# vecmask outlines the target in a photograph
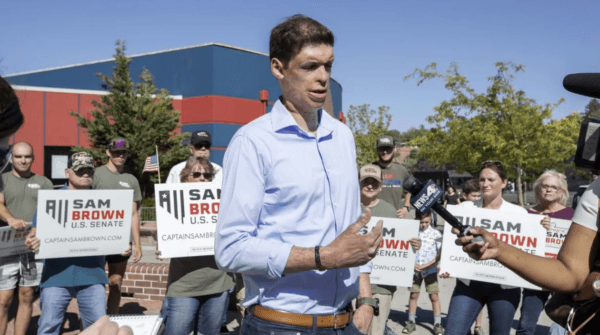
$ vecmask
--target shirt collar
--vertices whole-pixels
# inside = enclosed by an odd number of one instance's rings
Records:
[[[273,130],[279,133],[293,133],[303,138],[314,138],[313,135],[306,132],[300,128],[286,107],[282,104],[279,98],[270,111]],[[320,108],[318,112],[320,117],[320,122],[316,132],[320,141],[325,137],[331,137],[331,133],[333,132],[335,123],[332,117],[327,112]]]

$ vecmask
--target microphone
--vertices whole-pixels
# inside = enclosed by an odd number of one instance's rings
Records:
[[[467,231],[471,228],[467,225],[464,225],[443,207],[437,201],[443,196],[443,190],[435,183],[431,180],[427,181],[425,185],[421,184],[421,182],[413,176],[409,176],[403,180],[403,188],[412,195],[410,201],[413,206],[421,213],[423,214],[431,209],[441,216],[443,218],[453,227],[459,230],[458,236],[462,237],[466,235],[470,235]],[[476,243],[481,241],[485,243],[483,236],[478,236],[473,239],[471,243]]]
[[[563,85],[565,89],[573,93],[574,93],[594,98],[600,98],[600,73],[577,73],[575,74],[570,74],[565,77],[563,81]]]

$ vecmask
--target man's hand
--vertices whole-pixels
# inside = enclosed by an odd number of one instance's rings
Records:
[[[20,231],[24,230],[26,228],[27,222],[21,219],[13,218],[7,218],[6,220],[9,226],[15,230]]]
[[[415,272],[419,272],[422,271],[423,268],[422,267],[420,264],[415,264],[414,268]]]
[[[325,269],[349,268],[363,265],[375,257],[382,240],[382,231],[383,221],[380,220],[372,231],[361,235],[360,230],[370,221],[371,217],[370,210],[366,209],[365,213],[356,222],[351,225],[331,243],[321,249],[321,263]]]
[[[551,229],[550,228],[551,222],[551,218],[547,216],[548,217],[543,217],[545,218],[541,220],[541,225],[547,230]]]
[[[132,246],[130,243],[127,248],[125,250],[121,255],[124,257],[129,257],[131,255],[132,251]]]
[[[443,272],[445,273],[440,273],[439,276],[440,278],[447,279],[451,278],[450,274],[447,272]]]
[[[142,256],[142,251],[141,246],[135,246],[133,250],[133,263],[138,263]]]
[[[416,251],[420,249],[422,245],[422,241],[420,238],[416,237],[415,238],[411,238],[409,241],[414,250]]]
[[[374,313],[373,307],[366,305],[361,305],[355,312],[353,316],[353,322],[356,327],[361,333],[365,334],[369,334],[371,329],[372,321]]]
[[[104,315],[94,323],[82,332],[81,331],[80,335],[133,335],[133,332],[131,328],[127,326],[119,327],[115,322],[111,322],[108,316]]]
[[[470,235],[466,235],[455,240],[456,245],[462,246],[464,251],[473,259],[478,260],[494,259],[498,257],[499,253],[500,242],[486,230],[480,227],[476,227],[469,229]],[[479,235],[484,237],[486,242],[470,243],[473,238]],[[453,228],[451,233],[457,234],[459,233],[458,229]]]
[[[408,209],[405,207],[403,207],[397,210],[397,214],[399,218],[405,218],[408,213]]]
[[[36,230],[37,229],[33,228],[32,229],[25,239],[24,245],[28,248],[33,252],[37,252],[39,250],[40,242],[36,235]]]

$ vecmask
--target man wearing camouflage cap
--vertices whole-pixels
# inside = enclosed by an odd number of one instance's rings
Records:
[[[68,305],[72,299],[76,297],[84,329],[106,314],[106,300],[105,285],[109,283],[104,269],[105,263],[105,256],[89,256],[87,257],[79,257],[48,259],[44,260],[44,265],[42,273],[40,303],[41,314],[38,324],[38,335],[45,334],[59,334]],[[87,190],[91,188],[95,170],[92,156],[84,152],[74,153],[70,158],[68,167],[65,171],[65,175],[68,181],[60,190]],[[40,240],[36,237],[37,215],[34,214],[32,231],[25,241],[25,245],[35,253],[39,250]],[[123,254],[131,254],[131,246],[130,245]]]

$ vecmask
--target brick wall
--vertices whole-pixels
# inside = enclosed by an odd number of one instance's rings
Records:
[[[123,282],[122,293],[134,298],[144,300],[157,300],[162,301],[166,292],[168,276],[169,264],[167,263],[143,263],[128,263],[127,268]]]

